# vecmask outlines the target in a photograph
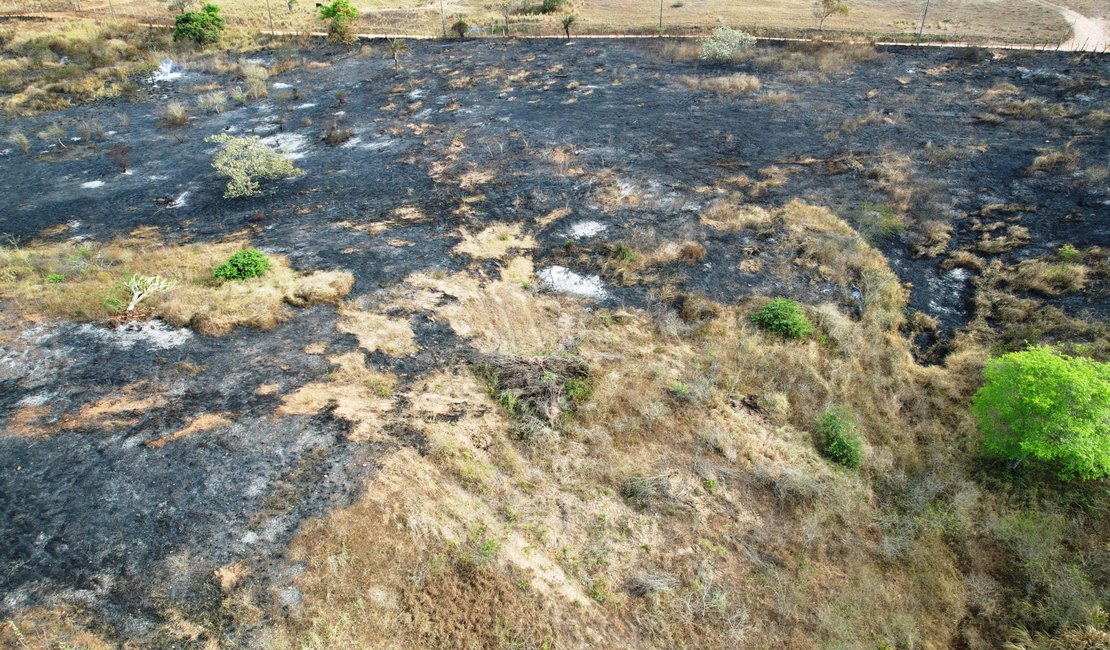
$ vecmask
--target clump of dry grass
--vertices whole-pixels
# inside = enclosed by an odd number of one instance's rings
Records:
[[[188,109],[182,104],[178,102],[172,102],[166,105],[162,111],[160,124],[167,127],[175,127],[185,125],[189,119]]]
[[[214,113],[218,114],[224,111],[228,102],[228,97],[226,93],[222,91],[216,91],[209,93],[203,94],[197,97],[197,105],[200,110],[207,113]]]
[[[912,237],[911,244],[915,256],[923,258],[933,258],[942,254],[947,250],[952,234],[952,225],[942,221],[930,220],[921,224]]]
[[[1055,297],[1080,290],[1087,284],[1088,270],[1086,266],[1079,264],[1041,260],[1027,260],[1022,262],[1008,276],[1009,284],[1016,289],[1032,291],[1050,297]]]
[[[472,235],[465,230],[461,231],[462,241],[454,247],[454,252],[468,255],[476,259],[499,259],[504,257],[512,250],[528,250],[534,248],[536,244],[535,240],[528,234],[524,234],[520,224],[506,224],[490,225],[480,232]]]
[[[712,92],[723,95],[730,94],[751,94],[761,90],[762,85],[758,77],[744,73],[735,73],[730,75],[710,77],[699,77],[687,75],[679,77],[679,82],[684,86],[692,90]]]
[[[774,217],[771,211],[758,206],[743,204],[727,199],[719,199],[708,206],[701,214],[701,222],[717,230],[731,232],[750,229],[759,232],[773,231],[774,223]]]
[[[1002,228],[1005,224],[996,223],[983,229],[983,233],[976,244],[976,249],[981,252],[989,254],[996,254],[1010,251],[1027,244],[1032,238],[1028,228],[1018,225],[1005,226],[1005,231],[998,235],[992,234]]]
[[[324,380],[306,384],[282,398],[282,404],[277,411],[277,415],[310,415],[318,413],[327,408],[330,414],[349,423],[348,439],[361,443],[376,439],[380,435],[386,414],[393,410],[394,402],[392,392],[395,379],[390,375],[367,368],[364,353],[355,351],[328,358],[335,368]]]
[[[121,315],[129,300],[124,281],[131,276],[167,275],[179,280],[175,290],[153,296],[141,303],[144,314],[183,327],[191,327],[204,334],[221,335],[240,325],[267,329],[289,317],[285,305],[303,306],[336,301],[349,291],[354,278],[347,272],[296,272],[281,257],[271,256],[275,266],[262,277],[242,281],[217,283],[211,271],[242,246],[239,242],[175,245],[162,243],[151,231],[142,231],[129,238],[103,242],[71,242],[0,248],[0,296],[12,301],[20,313],[83,321],[106,322]],[[52,284],[45,279],[52,274],[65,279]]]
[[[1025,171],[1026,175],[1032,175],[1039,171],[1052,172],[1060,171],[1065,172],[1074,171],[1078,166],[1079,159],[1077,154],[1069,145],[1061,149],[1046,150],[1035,157],[1031,164]]]

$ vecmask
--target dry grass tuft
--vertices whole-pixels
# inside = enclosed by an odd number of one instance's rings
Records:
[[[759,206],[739,204],[730,200],[721,199],[709,205],[701,214],[701,222],[717,230],[729,232],[744,230],[754,230],[758,232],[773,230],[774,220],[771,212]]]
[[[461,230],[462,240],[454,249],[455,253],[466,254],[477,259],[499,259],[505,257],[511,250],[526,250],[534,248],[536,244],[531,236],[522,233],[522,228],[520,224],[495,224],[474,235],[469,234],[465,229]]]
[[[736,94],[749,94],[761,91],[762,85],[758,77],[744,73],[735,73],[731,75],[712,77],[698,77],[686,75],[679,77],[679,82],[684,86],[692,90],[712,92],[723,95]]]
[[[1016,289],[1036,292],[1044,296],[1055,297],[1081,290],[1086,285],[1088,277],[1088,268],[1080,264],[1039,260],[1027,260],[1020,263],[1014,271],[1008,275],[1008,283]]]
[[[1070,172],[1077,169],[1079,160],[1078,154],[1068,146],[1062,149],[1048,150],[1035,157],[1032,163],[1025,171],[1026,175],[1032,175],[1038,171],[1053,172]]]

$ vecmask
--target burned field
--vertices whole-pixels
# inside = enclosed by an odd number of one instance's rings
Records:
[[[982,356],[1036,342],[1067,342],[1105,352],[1110,238],[1110,71],[1106,57],[974,50],[762,46],[740,63],[714,66],[689,60],[683,47],[653,41],[412,44],[396,64],[382,45],[328,54],[263,50],[243,59],[263,88],[239,99],[243,79],[211,66],[166,67],[135,96],[7,122],[28,140],[0,155],[0,232],[7,235],[0,333],[0,613],[23,638],[192,645],[351,647],[393,637],[404,647],[657,646],[787,642],[792,648],[873,639],[985,648],[1002,641],[1011,624],[1055,631],[1086,623],[1081,613],[1048,613],[1010,569],[997,528],[929,537],[925,526],[891,525],[892,517],[924,517],[942,507],[975,522],[972,513],[1035,507],[979,485],[954,457],[971,446],[962,405]],[[99,312],[118,290],[117,270],[155,256],[153,271],[171,277],[245,245],[280,259],[280,279],[239,296],[199,283],[189,299],[153,298],[147,323],[112,329]],[[227,199],[212,165],[215,134],[259,136],[305,173],[263,183],[259,197]],[[851,479],[819,467],[804,432],[825,407],[843,401],[858,412],[874,459]],[[789,297],[813,308],[822,333],[812,345],[754,341],[745,310],[765,297]],[[1079,562],[1091,602],[1107,603],[1104,549]],[[101,282],[105,292],[78,306],[63,291],[71,276]],[[1097,539],[1106,521],[1060,521],[1060,538]],[[906,619],[873,617],[890,594],[906,603]],[[1011,619],[989,613],[1024,597],[1037,601]],[[936,485],[923,505],[909,506],[910,485]],[[814,494],[835,489],[848,495],[840,506]],[[897,546],[907,534],[921,553]]]

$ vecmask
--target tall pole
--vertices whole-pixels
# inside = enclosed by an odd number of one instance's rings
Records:
[[[110,6],[110,11],[111,15],[115,16],[114,7],[112,1],[113,0],[108,0],[109,8]]]
[[[274,26],[271,8],[270,4],[270,0],[266,0],[266,4],[269,21],[271,35],[274,35]]]
[[[443,0],[440,0],[441,18],[441,22],[443,38],[446,39],[447,37],[447,31],[446,27],[445,14]]]
[[[931,0],[926,0],[925,8],[924,9],[921,20],[918,33],[918,41],[921,38],[925,21],[930,4]]]
[[[663,20],[664,0],[660,0],[659,19],[659,29],[662,33],[663,25]]]

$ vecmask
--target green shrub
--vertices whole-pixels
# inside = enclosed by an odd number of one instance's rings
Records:
[[[352,24],[358,16],[358,9],[347,0],[332,0],[332,2],[320,7],[319,12],[321,18],[330,21],[328,32],[329,40],[336,43],[347,44],[352,43],[357,39]]]
[[[173,37],[175,41],[189,40],[201,46],[215,43],[220,39],[224,26],[224,21],[220,14],[220,7],[209,3],[204,5],[200,11],[193,11],[182,13],[176,16]]]
[[[272,265],[266,254],[256,248],[248,248],[236,252],[226,262],[215,267],[213,274],[215,278],[223,280],[238,280],[262,276]]]
[[[715,29],[711,37],[702,40],[701,59],[714,62],[726,62],[731,61],[743,51],[752,48],[756,41],[755,37],[742,31],[726,27],[720,27]]]
[[[862,459],[862,442],[849,415],[839,409],[829,409],[818,421],[816,427],[818,451],[827,458],[843,466],[853,469],[858,469]]]
[[[1073,262],[1082,258],[1082,254],[1076,247],[1071,244],[1065,243],[1058,250],[1058,256],[1062,261],[1069,262]]]
[[[49,284],[60,284],[66,282],[66,277],[64,274],[56,273],[51,273],[46,276],[45,281]]]
[[[229,179],[224,197],[231,198],[254,196],[261,193],[258,179],[277,179],[300,175],[304,173],[272,148],[261,142],[257,136],[243,137],[234,137],[224,133],[206,138],[206,142],[223,143],[224,147],[214,158],[213,165],[218,174]]]
[[[813,333],[814,327],[799,304],[793,300],[782,298],[776,298],[769,302],[751,316],[751,322],[761,329],[790,338],[806,338]]]
[[[459,17],[451,26],[449,30],[456,34],[457,38],[464,39],[466,34],[470,27],[468,23],[463,19]]]
[[[1020,463],[1030,459],[1053,465],[1061,479],[1081,478],[1090,479],[1110,476],[1110,364],[1061,354],[1046,346],[1033,346],[1024,351],[1007,354],[990,362],[985,370],[985,383],[972,398],[971,410],[977,418],[986,452]]]

